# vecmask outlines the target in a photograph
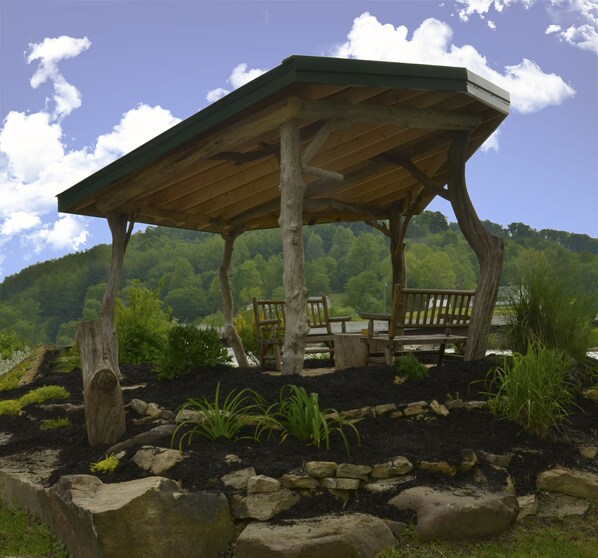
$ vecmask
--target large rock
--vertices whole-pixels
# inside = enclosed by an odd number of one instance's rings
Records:
[[[537,485],[539,489],[550,492],[559,492],[572,497],[594,500],[598,500],[598,474],[587,472],[578,471],[562,467],[559,467],[540,473],[537,478]]]
[[[389,527],[381,519],[365,514],[353,514],[341,516],[327,516],[311,519],[298,520],[288,524],[271,525],[266,523],[250,523],[236,541],[236,558],[374,558],[381,550],[394,546],[394,537]]]
[[[162,475],[180,462],[183,458],[182,454],[177,450],[152,446],[142,446],[133,457],[132,461],[142,469],[150,472],[154,475]]]
[[[88,475],[63,476],[46,494],[47,501],[42,511],[42,518],[66,545],[73,558],[161,558],[169,556],[216,558],[225,551],[234,534],[234,526],[226,497],[216,493],[189,493],[181,489],[175,481],[160,477],[151,477],[123,483],[104,484],[96,477]]]
[[[459,491],[444,492],[427,487],[416,487],[405,490],[388,502],[400,510],[416,510],[417,516],[416,535],[425,540],[452,540],[475,539],[496,536],[508,529],[516,519],[519,509],[518,501],[513,495],[502,493],[495,494],[483,492]]]
[[[279,513],[290,508],[300,500],[300,496],[292,491],[285,488],[282,488],[276,492],[264,493],[254,493],[248,494],[246,498],[236,494],[231,496],[231,507],[235,518],[250,518],[265,521],[270,519]]]

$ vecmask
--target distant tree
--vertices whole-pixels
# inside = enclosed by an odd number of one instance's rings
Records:
[[[343,305],[352,307],[358,312],[383,312],[383,306],[384,284],[374,271],[363,271],[347,281],[345,293],[343,300]]]

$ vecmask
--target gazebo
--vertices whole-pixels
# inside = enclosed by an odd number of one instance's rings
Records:
[[[287,321],[284,349],[283,373],[292,374],[302,370],[304,352],[306,289],[305,285],[302,226],[319,223],[365,221],[390,237],[393,284],[405,281],[403,242],[410,218],[423,210],[436,195],[450,201],[462,231],[478,258],[480,273],[465,359],[483,356],[502,265],[502,241],[485,231],[467,194],[464,164],[509,114],[509,93],[463,68],[316,57],[292,56],[274,68],[58,195],[58,211],[107,218],[113,237],[112,264],[98,328],[114,359],[117,350],[113,329],[114,306],[127,242],[135,222],[213,232],[226,240],[220,275],[225,317],[225,335],[241,365],[247,362],[243,347],[232,325],[233,311],[228,274],[235,237],[247,230],[280,227],[283,244]]]

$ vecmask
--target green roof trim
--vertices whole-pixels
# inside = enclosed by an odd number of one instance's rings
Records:
[[[197,136],[207,132],[255,105],[275,96],[284,94],[285,90],[297,84],[341,85],[367,87],[381,87],[414,90],[435,90],[467,93],[506,115],[509,111],[509,93],[464,68],[309,56],[292,56],[284,60],[281,64],[191,116],[129,153],[116,160],[58,195],[58,211],[69,212],[77,204],[120,179],[140,169]]]

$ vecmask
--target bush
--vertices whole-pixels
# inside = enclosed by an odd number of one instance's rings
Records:
[[[158,378],[162,380],[171,380],[190,371],[193,367],[212,367],[230,362],[227,349],[222,345],[218,331],[213,328],[199,329],[190,325],[175,325],[168,330],[166,347],[159,361]]]
[[[569,409],[574,402],[574,387],[568,379],[568,374],[572,364],[571,358],[564,354],[537,344],[529,346],[526,354],[515,353],[511,358],[506,358],[502,367],[496,370],[489,384],[490,389],[496,387],[498,392],[489,399],[489,407],[494,413],[502,416],[523,426],[526,431],[545,437],[551,428],[560,426],[567,418]]]
[[[507,338],[510,347],[514,352],[524,353],[531,344],[539,343],[544,346],[566,353],[576,360],[584,360],[589,344],[591,322],[596,314],[596,308],[590,295],[576,292],[570,287],[567,275],[570,271],[555,266],[541,253],[530,260],[526,260],[526,266],[517,285],[512,288],[508,297]]]
[[[255,325],[255,321],[252,310],[240,310],[233,320],[233,324],[237,333],[241,339],[248,358],[255,364],[259,364],[259,347],[257,339],[257,335]]]
[[[10,359],[15,351],[23,351],[25,348],[25,344],[18,340],[15,332],[10,329],[0,329],[0,360],[6,360]]]
[[[428,377],[429,373],[428,368],[422,363],[411,353],[407,353],[397,358],[395,362],[395,368],[398,374],[410,380],[423,380]]]
[[[126,364],[157,363],[165,350],[167,339],[167,333],[171,326],[169,314],[163,310],[158,291],[153,291],[142,286],[139,282],[135,281],[127,289],[128,304],[126,306],[120,298],[116,300],[115,324],[119,347],[119,363]]]

